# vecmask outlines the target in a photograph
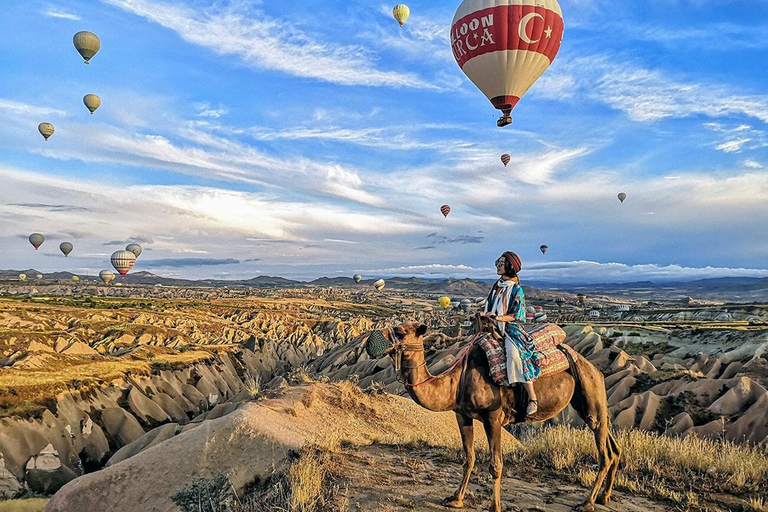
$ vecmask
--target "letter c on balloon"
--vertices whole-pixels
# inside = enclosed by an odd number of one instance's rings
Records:
[[[541,14],[533,12],[528,14],[521,19],[519,27],[519,36],[521,40],[527,44],[533,44],[538,43],[541,39],[532,40],[528,37],[527,32],[527,28],[529,24],[533,19],[537,17],[543,20],[544,18]]]

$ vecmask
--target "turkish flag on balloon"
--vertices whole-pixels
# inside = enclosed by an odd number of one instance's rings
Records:
[[[471,81],[486,95],[493,105],[503,113],[497,124],[504,127],[511,123],[511,112],[520,99],[551,64],[560,49],[564,28],[562,12],[557,0],[496,0],[464,0],[455,14],[451,30],[452,50],[458,64]]]

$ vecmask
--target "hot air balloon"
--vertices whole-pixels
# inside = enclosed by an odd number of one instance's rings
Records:
[[[119,282],[114,286],[121,287],[123,286],[123,283]]]
[[[64,242],[60,244],[60,249],[63,254],[64,254],[66,258],[70,252],[71,253],[73,249],[73,245],[69,242]]]
[[[549,249],[547,245],[543,245],[541,246],[540,247],[540,251],[545,255],[548,251]]]
[[[135,264],[136,260],[135,254],[129,251],[124,250],[122,251],[117,251],[112,254],[110,259],[113,266],[123,277],[132,269]]]
[[[442,205],[440,209],[441,213],[446,217],[450,214],[451,210],[451,207],[448,205]]]
[[[83,101],[84,104],[91,113],[92,115],[101,105],[101,101],[100,97],[94,94],[88,94],[84,96]]]
[[[75,276],[72,277],[72,281],[75,283],[77,283],[81,280],[80,279],[79,277],[75,275]]]
[[[42,274],[38,274],[37,273],[36,278],[38,281],[42,281],[44,276]]]
[[[404,4],[397,4],[393,9],[393,16],[398,23],[402,27],[409,17],[410,15],[410,10],[408,6]]]
[[[508,154],[504,154],[501,156],[501,160],[505,167],[509,164],[511,160],[511,156]]]
[[[577,294],[577,299],[581,304],[585,304],[587,297],[587,296],[583,294],[579,294],[578,296]]]
[[[130,244],[126,246],[126,250],[132,252],[136,257],[137,258],[142,254],[143,250],[141,246],[137,244],[133,243],[135,244]]]
[[[36,250],[43,244],[44,240],[45,240],[43,235],[39,233],[33,233],[28,238],[30,243],[34,246],[35,250]]]
[[[468,299],[465,299],[461,300],[460,305],[461,310],[465,313],[469,312],[472,305],[472,301]]]
[[[25,281],[27,277],[26,274],[22,273],[21,272],[18,277],[21,282]]]
[[[386,284],[385,280],[381,279],[379,279],[373,283],[373,286],[379,291],[380,291],[384,288]]]
[[[84,59],[85,64],[88,64],[92,57],[96,55],[100,48],[100,39],[94,34],[87,31],[80,31],[73,36],[73,43],[76,49]]]
[[[512,123],[511,112],[521,98],[550,65],[560,49],[564,28],[562,12],[557,0],[539,0],[535,2],[503,0],[463,0],[455,14],[451,29],[451,43],[454,56],[459,66],[469,78],[503,114],[496,124],[501,127]]]
[[[353,276],[353,279],[357,285],[358,284],[362,281],[362,276],[359,274],[357,274]]]
[[[43,136],[46,142],[54,133],[55,129],[53,124],[45,122],[39,124],[38,129],[39,133]]]
[[[622,204],[626,199],[627,197],[627,194],[622,192],[618,194],[618,198]]]
[[[444,296],[446,297],[440,297],[438,301],[441,308],[446,309],[450,307],[451,301],[450,297]]]
[[[116,278],[115,274],[112,271],[108,270],[102,270],[99,274],[100,279],[107,285]]]

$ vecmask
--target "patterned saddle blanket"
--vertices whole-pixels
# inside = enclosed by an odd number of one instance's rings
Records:
[[[565,354],[557,347],[565,341],[566,332],[556,324],[547,323],[545,324],[523,324],[525,330],[531,337],[538,353],[541,366],[540,378],[568,370],[569,364]],[[490,375],[497,385],[509,386],[506,369],[506,352],[503,340],[497,340],[488,334],[483,334],[477,342],[486,354],[489,363]]]

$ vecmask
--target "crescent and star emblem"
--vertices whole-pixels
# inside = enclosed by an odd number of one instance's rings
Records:
[[[541,14],[533,12],[528,14],[521,19],[519,26],[519,36],[521,40],[527,44],[533,44],[538,43],[541,39],[532,40],[528,37],[527,32],[527,28],[529,23],[535,18],[540,18],[543,20],[544,18]]]

